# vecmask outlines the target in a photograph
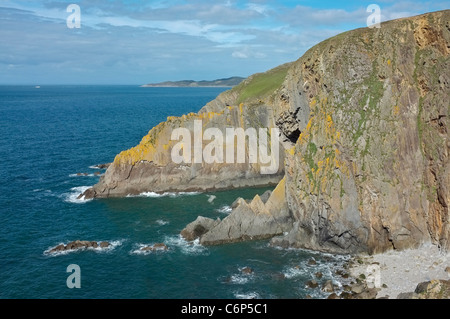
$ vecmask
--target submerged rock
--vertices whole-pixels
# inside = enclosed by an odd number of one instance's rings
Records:
[[[109,242],[103,241],[99,243],[95,241],[88,241],[77,240],[70,242],[65,245],[63,244],[58,245],[55,247],[49,250],[49,253],[55,253],[59,252],[75,250],[79,250],[91,248],[107,248],[111,245]]]
[[[169,249],[167,245],[163,243],[156,243],[156,244],[149,246],[147,246],[140,248],[140,250],[145,252],[148,251],[165,251]]]

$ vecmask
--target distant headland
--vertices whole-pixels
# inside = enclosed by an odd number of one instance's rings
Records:
[[[209,81],[204,80],[200,81],[189,80],[175,81],[169,81],[158,83],[154,83],[141,85],[141,87],[233,87],[241,83],[245,78],[241,77],[232,77],[228,78],[220,79]]]

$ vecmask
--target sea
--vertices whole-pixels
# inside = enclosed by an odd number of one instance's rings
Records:
[[[0,86],[0,299],[285,299],[326,298],[329,294],[319,289],[326,280],[332,280],[337,290],[342,289],[343,282],[336,272],[344,266],[349,257],[296,249],[283,249],[270,246],[268,240],[246,242],[205,247],[196,242],[187,242],[179,235],[181,230],[199,216],[224,219],[231,211],[230,205],[239,197],[249,199],[272,188],[251,188],[210,193],[145,193],[133,197],[87,200],[77,199],[78,195],[97,182],[104,171],[95,165],[112,162],[116,154],[137,145],[150,129],[167,118],[197,111],[227,88],[144,88],[137,86]],[[51,248],[74,240],[105,241],[110,242],[110,247],[50,253]],[[144,252],[139,248],[163,242],[169,249]],[[320,286],[314,289],[308,287],[307,282],[314,279]],[[323,275],[319,280],[315,274],[319,272]],[[69,285],[76,282],[78,286]]]

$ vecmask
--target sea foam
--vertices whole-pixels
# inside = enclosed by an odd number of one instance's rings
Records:
[[[137,195],[128,195],[125,197],[146,197],[153,198],[168,197],[166,196],[172,197],[187,196],[196,195],[200,193],[198,192],[177,192],[179,193],[173,192],[158,193],[154,192],[144,192]]]
[[[176,236],[167,236],[164,241],[168,246],[176,247],[183,253],[189,255],[204,255],[209,253],[208,249],[200,244],[198,239],[195,240],[191,242],[187,241],[180,235]]]
[[[75,187],[71,188],[71,193],[67,193],[63,194],[63,197],[66,202],[78,204],[83,204],[92,200],[93,199],[85,199],[84,196],[80,198],[77,198],[82,194],[88,189],[92,187],[93,186],[78,186],[80,187]]]

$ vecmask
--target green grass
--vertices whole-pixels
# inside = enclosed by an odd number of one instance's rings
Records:
[[[242,83],[234,88],[232,89],[239,92],[239,97],[237,101],[238,104],[249,100],[256,99],[263,99],[271,94],[280,87],[286,77],[290,64],[285,64],[264,73],[255,74],[252,78],[249,83]]]

